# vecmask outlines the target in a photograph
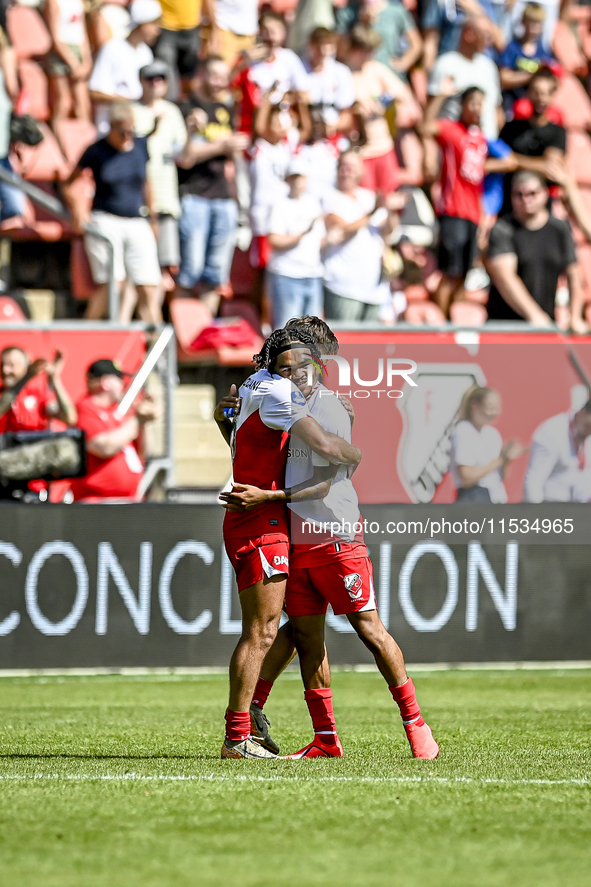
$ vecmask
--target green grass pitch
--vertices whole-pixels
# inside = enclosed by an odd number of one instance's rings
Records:
[[[379,674],[341,671],[334,674],[335,709],[346,756],[340,760],[249,762],[219,760],[227,685],[225,676],[0,678],[0,884],[4,887],[299,887],[509,887],[588,887],[591,883],[591,670],[557,671],[460,671],[415,673],[415,681],[424,712],[443,748],[436,762],[413,761],[396,709]],[[312,736],[299,678],[289,673],[277,683],[267,707],[276,736],[287,752],[299,749]]]

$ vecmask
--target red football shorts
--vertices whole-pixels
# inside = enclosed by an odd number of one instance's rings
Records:
[[[340,559],[331,556],[331,552],[327,551],[326,562],[308,567],[300,566],[293,567],[288,579],[286,593],[286,611],[289,617],[295,617],[325,614],[330,603],[335,614],[340,615],[377,609],[376,604],[371,560],[367,554],[353,554]]]
[[[289,573],[289,551],[290,545],[288,537],[283,534],[267,534],[257,537],[232,537],[224,540],[227,554],[236,574],[238,589],[240,591],[263,580],[265,576],[269,578],[276,575]]]

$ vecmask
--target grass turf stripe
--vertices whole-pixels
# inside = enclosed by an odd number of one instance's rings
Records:
[[[87,781],[151,781],[174,782],[200,781],[209,782],[222,781],[271,782],[294,782],[311,781],[310,778],[294,776],[274,776],[203,774],[171,775],[173,774],[150,775],[127,773],[118,774],[0,774],[0,780],[9,781],[30,780]],[[312,778],[316,782],[351,783],[376,783],[415,784],[426,783],[524,786],[591,785],[591,778],[540,779],[530,778],[515,779],[507,778],[463,777],[414,776],[408,777],[321,776]]]

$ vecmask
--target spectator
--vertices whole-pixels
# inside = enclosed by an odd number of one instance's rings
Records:
[[[553,416],[541,423],[534,432],[523,492],[523,501],[531,503],[552,502],[589,502],[591,498],[591,401],[589,401],[577,412],[567,412]]]
[[[324,259],[324,298],[326,319],[343,321],[378,320],[381,303],[390,299],[389,283],[382,279],[382,259],[384,251],[384,238],[392,234],[397,220],[395,208],[401,204],[397,194],[390,203],[392,210],[382,207],[376,210],[376,195],[360,185],[363,177],[363,161],[357,153],[348,150],[340,156],[337,174],[337,188],[325,201],[327,244]]]
[[[503,0],[478,0],[450,0],[446,3],[439,0],[429,0],[423,18],[424,53],[422,62],[429,73],[432,69],[437,57],[449,52],[459,50],[463,28],[469,19],[484,19],[490,32],[490,41],[498,52],[503,50],[508,40],[499,24],[499,12],[505,4]]]
[[[526,93],[532,104],[533,114],[527,119],[516,119],[506,123],[501,132],[500,137],[512,150],[523,158],[532,158],[527,167],[541,173],[546,173],[547,161],[563,159],[566,148],[566,131],[562,125],[549,121],[548,110],[554,99],[558,83],[556,76],[548,68],[542,68],[532,76]],[[504,203],[501,212],[505,214],[511,212],[511,175],[505,177]]]
[[[131,17],[129,27],[129,33],[126,39],[111,39],[99,49],[89,83],[90,96],[95,105],[95,121],[101,135],[105,135],[109,128],[109,106],[116,101],[139,100],[142,94],[142,88],[139,77],[139,70],[153,60],[152,46],[160,33],[159,23],[162,11],[158,0],[133,0],[129,8]]]
[[[208,47],[208,53],[219,54],[231,69],[235,65],[241,53],[249,50],[254,44],[258,27],[258,0],[212,0],[213,6],[213,23],[212,33]]]
[[[180,262],[180,252],[178,222],[181,213],[177,169],[174,159],[183,149],[187,140],[187,132],[182,114],[177,105],[165,100],[168,83],[168,66],[158,58],[140,70],[140,79],[143,90],[142,100],[132,106],[136,134],[147,138],[149,161],[147,167],[147,176],[152,197],[154,210],[158,217],[157,239],[159,264],[167,276],[167,288],[172,289],[174,285],[171,276],[171,268],[175,274]]]
[[[51,125],[59,142],[59,123],[70,116],[87,121],[91,121],[91,111],[88,81],[92,67],[92,57],[85,22],[85,13],[83,0],[45,0],[44,13],[53,46],[45,59],[45,67],[49,82],[49,92],[51,111]]]
[[[478,228],[482,215],[482,202],[487,143],[480,128],[480,121],[484,96],[482,91],[476,87],[469,88],[461,94],[461,112],[459,122],[436,118],[448,96],[456,94],[453,80],[449,78],[440,85],[441,92],[429,105],[422,128],[423,137],[435,137],[442,151],[439,217],[440,222],[438,263],[442,274],[434,299],[447,317],[454,297],[461,301],[464,294],[464,281],[476,258]]]
[[[238,206],[230,196],[225,170],[228,159],[247,148],[248,140],[244,134],[232,132],[232,107],[228,93],[229,77],[228,66],[220,56],[210,56],[200,67],[201,76],[192,80],[190,99],[181,106],[187,126],[189,137],[183,150],[177,158],[182,212],[180,223],[181,266],[177,281],[179,295],[190,295],[196,286],[201,286],[200,298],[216,313],[218,306],[221,286],[227,284],[238,219]]]
[[[319,107],[311,107],[310,115],[312,132],[311,138],[299,148],[298,155],[307,165],[308,173],[308,192],[319,200],[322,205],[326,196],[332,192],[336,185],[336,175],[338,159],[340,155],[339,144],[341,140],[334,137],[330,138],[327,135],[327,127]]]
[[[565,4],[560,0],[536,0],[537,4],[543,7],[545,14],[541,38],[542,46],[547,52],[551,52],[555,28],[558,21],[560,10]],[[516,2],[508,7],[503,23],[504,36],[507,43],[519,32],[526,6],[530,4],[530,0],[516,0]]]
[[[134,284],[137,294],[139,315],[146,323],[157,324],[162,322],[159,287],[161,280],[156,241],[150,222],[157,223],[157,214],[153,205],[150,187],[146,179],[146,168],[149,158],[146,138],[135,137],[132,106],[127,102],[112,104],[110,113],[111,125],[108,135],[87,148],[64,187],[64,194],[72,213],[76,230],[83,233],[89,221],[96,234],[86,231],[85,245],[97,291],[89,302],[85,317],[92,319],[103,318],[107,312],[109,281],[111,270],[111,252],[105,242],[110,241],[113,252],[113,275],[119,286],[127,279]],[[86,169],[90,169],[94,177],[95,191],[90,220],[87,216],[86,207],[71,185]],[[126,287],[119,318],[121,322],[129,322],[133,316],[135,293]]]
[[[394,191],[398,185],[398,163],[394,149],[394,143],[385,111],[401,103],[405,103],[412,108],[411,115],[415,117],[411,122],[418,122],[420,112],[407,85],[385,65],[373,58],[374,52],[380,43],[380,38],[374,31],[362,25],[356,25],[350,35],[347,62],[353,72],[356,106],[364,123],[366,140],[361,150],[364,162],[363,187],[385,195]]]
[[[117,407],[124,393],[124,374],[111,359],[100,359],[91,364],[87,372],[87,394],[78,404],[78,426],[86,433],[87,463],[87,473],[85,477],[71,481],[75,501],[88,501],[110,499],[136,502],[143,473],[143,466],[140,456],[142,444],[142,430],[146,424],[159,418],[160,410],[151,396],[147,394],[137,405],[133,414],[122,417],[117,416]]]
[[[401,0],[363,0],[359,15],[360,21],[378,34],[382,42],[375,55],[376,60],[387,65],[405,81],[408,73],[420,59],[423,51],[423,40],[411,14]]]
[[[570,296],[572,329],[577,333],[587,333],[587,326],[583,320],[584,296],[580,281],[578,264],[571,232],[568,223],[551,216],[548,210],[548,189],[544,179],[538,172],[520,171],[513,176],[512,189],[512,215],[501,218],[492,229],[489,243],[487,269],[492,282],[487,308],[490,320],[523,320],[540,327],[552,326],[555,317],[554,310],[559,275],[566,275]]]
[[[9,159],[11,118],[14,103],[18,100],[19,86],[16,57],[15,51],[4,28],[0,24],[0,166],[12,173],[12,166]],[[0,180],[0,230],[23,226],[21,219],[25,211],[25,195],[18,189]]]
[[[309,39],[307,57],[304,62],[308,77],[310,102],[320,113],[325,125],[325,135],[329,137],[351,128],[352,117],[349,112],[355,101],[354,85],[350,69],[336,60],[337,33],[319,26],[311,32]]]
[[[311,134],[311,124],[307,105],[299,94],[294,97],[294,101],[288,100],[290,95],[285,95],[281,104],[272,104],[273,89],[263,97],[255,119],[255,132],[256,140],[252,149],[250,169],[252,192],[250,215],[253,238],[250,251],[251,266],[260,270],[265,268],[271,252],[267,237],[269,230],[269,221],[272,205],[279,196],[287,196],[289,189],[285,180],[287,170],[295,153]]]
[[[175,101],[179,98],[180,92],[179,78],[189,77],[195,69],[198,60],[199,40],[199,31],[198,26],[201,18],[202,0],[159,0],[162,9],[161,22],[161,30],[154,48],[154,55],[167,64],[170,74],[168,85],[168,98]]]
[[[514,37],[504,50],[497,57],[497,63],[500,69],[500,79],[503,92],[504,106],[506,113],[512,116],[513,105],[517,99],[524,97],[532,77],[542,66],[546,66],[554,62],[552,54],[545,50],[541,42],[541,37],[547,10],[537,3],[528,3],[524,10],[522,19],[523,33],[520,37]]]
[[[456,502],[482,502],[502,504],[507,502],[507,494],[503,481],[509,463],[522,455],[527,449],[512,440],[504,444],[500,434],[494,426],[501,412],[501,400],[497,392],[489,388],[474,386],[465,393],[460,409],[459,420],[452,433],[450,470],[457,490]]]
[[[288,41],[288,46],[301,57],[305,56],[310,35],[315,29],[320,28],[331,31],[335,28],[335,11],[332,0],[298,0],[294,16],[290,23]]]
[[[277,199],[272,208],[269,223],[269,241],[272,251],[268,266],[271,293],[273,329],[282,328],[292,316],[322,315],[322,268],[321,252],[326,232],[319,201],[307,192],[307,166],[297,159],[291,162],[285,177],[290,191],[287,197]]]
[[[446,52],[437,59],[430,76],[428,88],[430,100],[439,95],[442,80],[452,76],[458,96],[470,87],[478,87],[484,94],[481,128],[487,140],[495,140],[504,120],[498,70],[494,62],[482,53],[490,43],[491,29],[489,20],[483,16],[467,19],[462,28],[458,50]],[[457,102],[449,101],[444,110],[446,116],[457,120],[460,110]]]
[[[61,380],[61,376],[64,360],[61,352],[56,352],[53,362],[41,358],[31,362],[25,351],[20,346],[12,345],[4,348],[0,354],[0,375],[2,386],[0,390],[0,434],[11,432],[48,430],[50,419],[56,418],[69,425],[76,425],[77,412]],[[45,482],[2,481],[0,485],[0,499],[22,499],[30,490],[34,495],[46,488]]]
[[[302,94],[307,97],[309,86],[308,76],[299,57],[292,51],[283,47],[286,36],[286,28],[283,18],[271,10],[267,10],[262,13],[260,20],[260,37],[262,42],[244,53],[242,59],[234,70],[232,84],[239,97],[239,127],[241,131],[252,134],[254,113],[263,98],[272,89],[272,104],[278,104],[286,93],[291,91]]]

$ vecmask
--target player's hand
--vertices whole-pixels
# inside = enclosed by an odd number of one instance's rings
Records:
[[[45,364],[44,371],[50,379],[54,379],[60,376],[64,363],[64,357],[62,352],[56,349],[53,362],[46,361]]]
[[[232,510],[249,510],[269,501],[272,497],[271,495],[272,491],[264,490],[252,485],[247,484],[233,483],[231,492],[222,492],[219,497],[224,505]]]
[[[351,401],[346,396],[338,394],[338,398],[346,410],[350,418],[351,424],[352,428],[355,420],[355,415],[353,407]]]
[[[151,394],[146,393],[141,401],[136,405],[136,415],[141,426],[147,423],[159,419],[162,414],[162,409]]]
[[[576,335],[589,335],[591,330],[588,323],[580,317],[576,317],[572,316],[570,325],[571,331]]]
[[[501,450],[501,457],[505,462],[509,462],[519,458],[527,452],[529,448],[514,440],[511,440],[504,444]]]
[[[214,418],[216,422],[223,423],[228,417],[224,415],[224,409],[230,409],[234,410],[234,417],[239,413],[241,405],[241,398],[237,396],[237,388],[235,384],[232,384],[230,388],[230,392],[218,403],[214,411]]]

